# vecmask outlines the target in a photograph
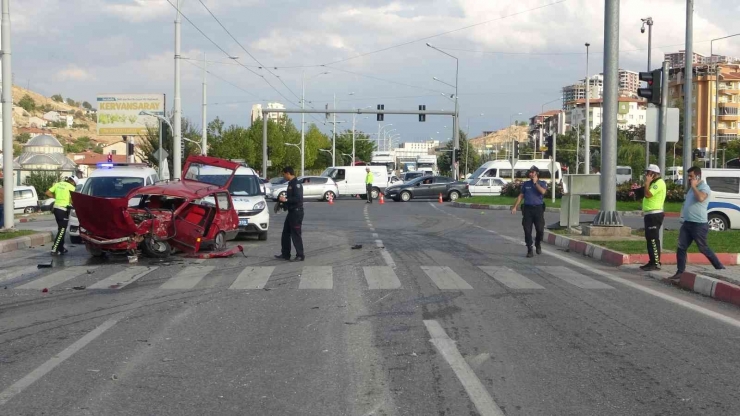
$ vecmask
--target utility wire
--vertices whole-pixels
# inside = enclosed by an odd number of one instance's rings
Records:
[[[330,69],[339,71],[354,75],[376,80],[395,84],[413,88],[420,89],[437,93],[446,93],[442,91],[432,89],[424,87],[413,85],[373,76],[355,72],[334,67],[330,66],[325,67]]]

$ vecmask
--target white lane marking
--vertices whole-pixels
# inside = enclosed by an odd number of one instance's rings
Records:
[[[194,288],[205,276],[213,271],[214,267],[212,266],[190,266],[181,271],[176,275],[168,280],[160,286],[160,289],[171,290],[185,290]]]
[[[375,228],[371,227],[369,228],[371,232],[375,232],[376,231]]]
[[[380,248],[384,248],[384,244],[383,244],[382,240],[375,240],[376,247]]]
[[[88,344],[113,326],[118,322],[118,318],[111,318],[103,323],[74,343],[16,382],[1,393],[0,394],[0,406],[5,404],[16,395],[35,382]]]
[[[230,290],[239,289],[263,289],[269,279],[275,268],[274,266],[256,267],[248,266],[241,272],[229,288]]]
[[[373,224],[369,222],[368,221],[368,226],[372,229],[373,228]]]
[[[446,266],[438,267],[440,266],[421,266],[421,268],[432,280],[439,289],[444,290],[471,290],[474,289],[450,268]]]
[[[379,289],[397,289],[401,287],[401,283],[393,269],[387,266],[367,266],[362,269],[368,285],[368,289],[374,290]]]
[[[372,233],[372,237],[374,238],[378,238],[380,236],[376,233]]]
[[[88,289],[115,289],[119,290],[138,280],[142,277],[158,269],[158,267],[133,266],[119,272],[88,287]]]
[[[333,289],[333,274],[331,266],[308,266],[303,268],[303,271],[300,280],[299,289]]]
[[[577,267],[588,270],[605,278],[631,288],[656,297],[714,319],[740,329],[740,320],[735,319],[694,304],[689,302],[641,285],[608,272],[597,269],[592,266],[565,256],[563,253],[549,250],[543,248],[543,253],[550,256]],[[522,244],[520,240],[499,233],[471,223],[453,215],[454,218],[488,232],[513,243],[517,243]],[[432,207],[442,212],[439,208],[430,203]]]
[[[38,279],[21,286],[17,287],[17,289],[35,289],[35,290],[54,287],[83,274],[90,270],[95,270],[97,266],[76,266],[72,267],[68,267],[61,270]]]
[[[450,366],[460,381],[481,416],[504,416],[504,414],[498,406],[480,380],[462,356],[456,347],[455,342],[446,333],[439,323],[434,320],[423,320],[424,323],[431,337],[430,342],[434,345]]]
[[[381,252],[381,255],[383,258],[388,267],[390,267],[394,269],[396,268],[396,265],[390,254],[387,250],[383,249]]]
[[[554,276],[566,282],[583,289],[613,289],[613,287],[594,279],[588,277],[566,267],[560,266],[550,266],[546,267],[538,267],[539,270]]]
[[[545,289],[544,287],[514,271],[506,267],[500,266],[478,266],[481,270],[500,283],[511,289]]]
[[[8,281],[27,274],[31,274],[39,270],[37,266],[29,266],[23,268],[11,271],[3,271],[0,275],[0,282]]]

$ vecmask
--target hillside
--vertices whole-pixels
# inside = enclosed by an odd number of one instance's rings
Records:
[[[13,132],[14,135],[19,134],[19,128],[29,127],[29,121],[30,117],[37,117],[42,118],[44,113],[51,111],[58,111],[68,113],[74,116],[74,123],[83,126],[74,128],[64,128],[46,127],[45,129],[50,130],[56,137],[71,140],[75,140],[80,137],[86,136],[91,138],[93,142],[104,144],[120,141],[120,137],[97,136],[97,126],[94,116],[86,116],[84,108],[70,105],[65,102],[56,102],[51,98],[30,90],[14,85],[13,88],[13,101],[14,107],[19,106],[19,102],[27,95],[35,102],[36,109],[28,113],[21,110],[15,110],[13,116],[14,121]]]
[[[501,129],[486,136],[481,136],[470,139],[470,145],[476,148],[484,149],[486,145],[495,145],[503,143],[508,143],[514,137],[521,141],[526,141],[528,136],[528,126],[511,126],[513,127]]]

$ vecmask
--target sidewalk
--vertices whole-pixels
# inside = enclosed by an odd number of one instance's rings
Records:
[[[43,231],[32,235],[19,237],[6,240],[0,240],[0,253],[5,253],[43,245],[50,243],[53,239],[53,232]]]
[[[488,210],[510,210],[512,206],[506,205],[497,205],[475,204],[468,203],[452,202],[452,207]],[[642,211],[636,210],[638,211],[620,211],[619,214],[624,217],[642,217]],[[579,213],[589,215],[594,215],[598,214],[599,210],[591,209],[583,209]],[[680,217],[680,213],[674,212],[667,212],[664,217],[671,218],[676,218]],[[546,207],[546,212],[560,213],[561,209],[560,208]]]

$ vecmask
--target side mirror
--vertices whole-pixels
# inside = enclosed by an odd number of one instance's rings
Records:
[[[417,182],[415,186],[419,187],[421,184],[420,182]]]

